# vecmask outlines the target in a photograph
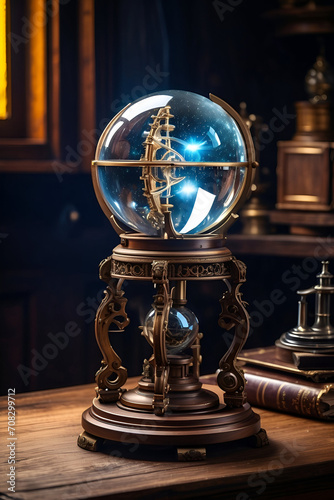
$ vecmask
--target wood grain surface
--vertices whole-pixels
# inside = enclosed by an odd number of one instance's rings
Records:
[[[261,410],[255,410],[261,415],[262,425],[267,431],[271,445],[259,449],[251,447],[242,441],[207,448],[208,458],[204,462],[181,462],[173,461],[175,451],[164,448],[144,450],[136,444],[127,443],[124,435],[124,445],[112,445],[101,452],[89,452],[78,447],[76,443],[78,435],[81,431],[81,413],[89,406],[94,394],[94,385],[89,385],[16,395],[16,492],[12,493],[8,491],[7,479],[8,465],[7,397],[1,397],[1,418],[0,422],[1,440],[0,498],[11,498],[28,500],[63,499],[130,499],[211,498],[243,500],[257,498],[270,498],[313,499],[317,493],[333,499],[334,443],[334,429],[331,423],[314,421],[298,417]]]

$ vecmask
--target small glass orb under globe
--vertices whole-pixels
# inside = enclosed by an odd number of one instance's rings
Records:
[[[166,346],[167,354],[176,354],[181,352],[192,344],[195,340],[199,330],[199,323],[197,318],[191,310],[183,306],[178,307],[171,307],[169,312],[167,329],[166,334]],[[147,315],[144,322],[143,333],[150,344],[153,345],[153,329],[155,310],[152,308]]]

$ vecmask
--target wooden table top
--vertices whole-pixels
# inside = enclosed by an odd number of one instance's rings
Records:
[[[122,447],[112,446],[106,452],[90,452],[77,447],[77,438],[81,431],[81,413],[89,406],[94,395],[94,385],[88,385],[16,395],[15,454],[15,493],[8,491],[8,483],[10,447],[5,446],[11,442],[7,428],[7,396],[1,398],[2,411],[0,420],[1,442],[0,498],[11,498],[27,500],[78,499],[135,499],[140,498],[166,500],[172,498],[211,498],[245,500],[256,498],[315,499],[315,492],[334,499],[334,428],[332,422],[324,422],[263,410],[255,410],[261,415],[262,425],[267,431],[271,445],[258,449],[249,447],[243,443],[227,443],[208,451],[208,460],[200,462],[185,462],[169,461],[168,452],[160,449],[153,451],[153,456],[138,456],[137,445],[125,443]]]

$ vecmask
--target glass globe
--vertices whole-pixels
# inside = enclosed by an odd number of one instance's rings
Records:
[[[195,340],[199,330],[199,323],[197,318],[193,312],[184,306],[176,307],[171,307],[168,316],[168,322],[166,334],[166,346],[167,354],[175,354],[179,353],[191,345]],[[143,333],[150,344],[153,345],[153,326],[155,314],[155,310],[152,308],[147,315],[144,322]]]
[[[244,188],[246,166],[220,165],[218,163],[239,163],[248,161],[244,139],[236,122],[221,106],[202,96],[189,92],[173,90],[145,96],[123,109],[107,126],[98,144],[96,156],[98,187],[104,201],[112,214],[130,230],[157,237],[163,224],[163,211],[168,208],[176,232],[182,235],[190,235],[209,232],[228,216],[233,204]]]

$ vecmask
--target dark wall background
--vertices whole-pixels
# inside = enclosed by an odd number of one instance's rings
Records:
[[[59,177],[54,174],[2,174],[0,178],[0,268],[2,276],[0,290],[1,306],[0,365],[2,394],[10,385],[21,391],[41,389],[92,382],[101,357],[94,338],[94,315],[105,286],[98,280],[98,263],[110,253],[119,240],[98,205],[93,190],[90,175],[75,173]],[[241,101],[246,101],[249,112],[261,115],[268,124],[276,111],[294,113],[293,102],[306,98],[303,86],[304,75],[314,62],[319,49],[316,37],[301,36],[282,39],[274,36],[274,28],[262,14],[278,5],[275,1],[241,1],[226,11],[217,13],[217,2],[202,0],[121,0],[98,0],[96,4],[96,71],[97,129],[101,132],[107,121],[124,105],[144,94],[170,88],[189,90],[203,95],[216,94],[237,109]],[[256,313],[247,347],[272,344],[277,337],[296,323],[296,289],[313,285],[315,269],[312,260],[242,255],[248,269],[248,281],[243,287],[244,297],[249,303],[249,312],[261,312],[262,321]],[[228,346],[229,338],[218,328],[219,300],[224,288],[223,284],[206,282],[189,285],[189,305],[198,315],[203,333],[203,373],[216,370],[218,360]],[[129,283],[125,287],[131,324],[125,333],[116,335],[113,344],[131,375],[140,374],[142,359],[149,354],[149,348],[139,334],[138,327],[150,306],[152,290],[149,285]],[[266,169],[272,185],[270,192],[271,204],[275,204],[276,141],[292,138],[295,124],[293,120],[267,144],[261,154],[261,163]],[[62,106],[75,106],[76,97],[71,90],[71,79],[75,77],[75,67],[68,38],[68,29],[62,28],[62,54],[69,71],[65,79]],[[73,38],[76,32],[76,10],[73,6],[66,11],[66,24],[73,27]],[[272,308],[267,300],[274,289],[281,290],[282,303]],[[77,150],[69,124],[63,132],[73,150]],[[240,225],[236,225],[231,231],[240,231]],[[329,37],[326,41],[329,48],[333,40]]]

